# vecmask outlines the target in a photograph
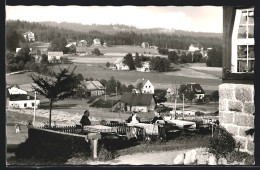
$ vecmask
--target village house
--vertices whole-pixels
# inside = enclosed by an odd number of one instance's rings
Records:
[[[197,44],[192,44],[189,46],[189,50],[188,51],[192,52],[199,51],[203,50],[203,48],[199,43]]]
[[[98,46],[100,46],[101,45],[101,41],[100,40],[96,38],[96,39],[93,40],[93,45]]]
[[[136,66],[136,70],[142,72],[150,72],[150,62],[142,62],[142,67],[139,68],[137,67]]]
[[[86,93],[88,97],[96,96],[100,96],[104,94],[105,92],[105,87],[98,81],[85,81],[85,79],[82,83],[83,87],[85,87]]]
[[[142,42],[141,46],[143,47],[141,48],[149,48],[149,43],[147,42]]]
[[[148,80],[143,78],[144,79],[138,79],[135,83],[135,87],[139,89],[137,90],[141,90],[141,93],[154,94],[154,87],[152,83]]]
[[[148,112],[155,109],[156,105],[156,103],[153,94],[149,94],[133,93],[123,93],[123,94],[120,101],[121,101],[121,109],[123,109],[126,111],[131,111],[144,112]]]
[[[115,66],[117,70],[129,70],[130,69],[129,66],[123,63],[124,59],[125,58],[117,58],[115,62],[114,61],[114,66]]]
[[[240,146],[239,150],[243,152],[247,152],[254,155],[256,140],[253,135],[247,135],[246,131],[255,129],[255,96],[254,79],[255,55],[253,55],[255,43],[254,34],[254,16],[257,14],[256,18],[259,18],[259,13],[254,13],[254,8],[249,6],[245,7],[241,6],[223,6],[223,44],[222,67],[223,71],[222,78],[222,83],[219,87],[219,118],[220,126],[223,127],[232,134],[237,143],[240,142]]]
[[[63,56],[63,52],[57,51],[50,51],[52,52],[48,52],[48,62],[51,63],[61,63],[61,57]]]
[[[193,92],[195,96],[194,100],[195,98],[195,100],[202,99],[204,98],[205,92],[200,85],[201,84],[189,83],[191,84],[187,84],[183,89],[181,89],[180,93],[186,94],[189,93]]]
[[[85,40],[80,40],[77,45],[79,47],[84,47],[88,46],[88,42]]]
[[[29,31],[23,34],[23,35],[26,41],[30,42],[34,42],[35,41],[35,37],[33,32]]]
[[[35,98],[33,96],[26,94],[28,93],[24,90],[20,89],[20,87],[16,85],[12,85],[14,86],[7,87],[6,90],[6,97],[7,95],[6,103],[6,107],[9,108],[34,108],[35,100]],[[36,99],[36,103],[35,107],[36,105],[37,108],[40,103],[40,100],[38,99]]]

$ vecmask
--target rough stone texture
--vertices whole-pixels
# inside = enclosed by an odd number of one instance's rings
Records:
[[[243,102],[244,103],[245,101],[252,102],[254,99],[254,86],[252,85],[245,85],[241,84],[236,86],[235,95],[236,99]]]
[[[219,114],[219,120],[221,120],[221,123],[233,123],[233,114],[235,113],[227,111],[226,112],[222,111],[220,111]]]
[[[224,100],[219,100],[219,111],[227,111],[228,107],[228,100],[226,99],[222,99]]]
[[[252,155],[254,153],[255,145],[253,141],[254,140],[248,140],[247,143],[247,149]]]
[[[197,163],[197,165],[207,165],[208,163],[209,153],[207,152],[200,152],[202,153],[197,153],[196,157]]]
[[[245,150],[246,148],[247,143],[247,139],[243,137],[240,137],[236,136],[234,137],[237,142],[240,142],[241,146],[240,144],[240,149]]]
[[[196,155],[197,153],[195,149],[191,150],[187,152],[186,152],[184,160],[184,165],[188,165],[193,164],[196,160]]]
[[[239,130],[238,126],[236,126],[232,124],[230,125],[225,125],[226,130],[235,136],[237,136],[239,131]]]
[[[253,137],[255,136],[247,135],[246,135],[245,131],[246,131],[252,128],[253,127],[240,127],[239,129],[238,136],[245,137],[249,139],[253,140]]]
[[[243,103],[240,101],[229,100],[228,103],[228,107],[229,111],[234,111],[241,112],[243,108]]]
[[[235,115],[234,113],[234,124],[238,125],[239,126],[243,126],[254,127],[254,117],[253,115],[249,115],[236,113]]]
[[[174,164],[179,165],[183,164],[181,165],[185,164],[184,163],[185,154],[183,153],[182,153],[178,155],[177,156],[174,160]]]
[[[214,155],[210,155],[208,161],[208,165],[217,165],[217,160],[215,156]]]
[[[220,85],[219,86],[219,98],[220,100],[225,99],[235,99],[235,86],[234,84],[224,83]]]
[[[226,159],[222,157],[221,159],[220,157],[217,164],[220,165],[227,165],[227,160]]]
[[[254,114],[255,112],[255,106],[253,102],[245,102],[244,107],[244,112],[250,114]]]

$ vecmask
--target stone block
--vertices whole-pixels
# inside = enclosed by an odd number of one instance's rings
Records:
[[[225,158],[221,157],[220,159],[219,157],[218,164],[219,165],[227,165],[227,160]]]
[[[178,155],[177,156],[174,160],[174,164],[177,165],[183,165],[184,163],[185,154],[183,153],[182,153]]]
[[[253,136],[249,135],[246,135],[245,131],[246,131],[253,128],[254,127],[240,127],[239,130],[238,136],[245,137],[250,139],[253,140]]]
[[[205,152],[198,152],[196,156],[197,164],[198,165],[207,165],[208,164],[209,152],[203,151]]]
[[[210,155],[208,161],[208,165],[217,165],[217,160],[215,156],[214,155]]]
[[[235,113],[234,116],[234,124],[240,126],[254,127],[254,117],[253,115],[249,115],[241,113]]]
[[[226,130],[232,134],[232,135],[237,136],[238,134],[238,130],[239,130],[238,126],[233,125],[231,124],[232,125],[227,125],[225,126]]]
[[[219,114],[219,119],[220,123],[233,123],[233,115],[234,113],[233,112],[225,111],[220,111]]]
[[[244,112],[250,114],[254,114],[255,112],[255,106],[253,102],[245,102],[244,105]]]
[[[235,99],[235,84],[226,83],[222,83],[224,84],[219,85],[219,100],[227,99],[231,99],[231,100]]]
[[[184,161],[184,165],[190,165],[195,163],[196,159],[196,155],[197,153],[195,149],[191,150],[187,152],[186,152]]]
[[[236,136],[233,138],[237,141],[235,142],[240,142],[241,146],[240,144],[240,149],[244,149],[242,150],[246,149],[247,143],[247,139],[243,137],[240,137]]]
[[[240,101],[233,100],[229,100],[228,103],[228,110],[230,111],[234,111],[241,112],[243,108],[243,103]]]
[[[253,141],[254,140],[248,140],[247,143],[247,150],[251,153],[253,154],[254,153],[255,145]]]
[[[228,100],[226,99],[222,99],[224,100],[219,100],[219,111],[227,111],[228,107]]]
[[[238,84],[237,86],[236,84],[235,95],[236,99],[244,103],[245,101],[249,102],[252,102],[254,99],[254,87],[255,86],[251,85]]]

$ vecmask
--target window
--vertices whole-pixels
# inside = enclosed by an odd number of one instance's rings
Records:
[[[32,107],[34,107],[34,103],[32,103]]]
[[[237,9],[235,19],[232,36],[232,57],[231,61],[232,65],[231,69],[233,73],[254,73],[255,58],[254,51],[254,9],[250,8],[252,9]]]
[[[24,103],[24,108],[28,107],[27,106],[27,103]]]

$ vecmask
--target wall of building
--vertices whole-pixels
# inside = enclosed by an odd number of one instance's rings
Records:
[[[225,128],[232,134],[236,141],[241,143],[240,150],[246,152],[253,154],[254,152],[254,136],[246,135],[245,131],[254,128],[254,112],[255,114],[254,97],[255,92],[254,89],[254,85],[224,83],[219,86],[219,117],[220,125]]]
[[[8,107],[17,108],[34,108],[34,100],[27,100],[11,101],[9,100],[7,103],[7,105]],[[36,100],[36,108],[38,108],[39,103],[40,105],[40,100]],[[25,106],[26,103],[26,107]]]

